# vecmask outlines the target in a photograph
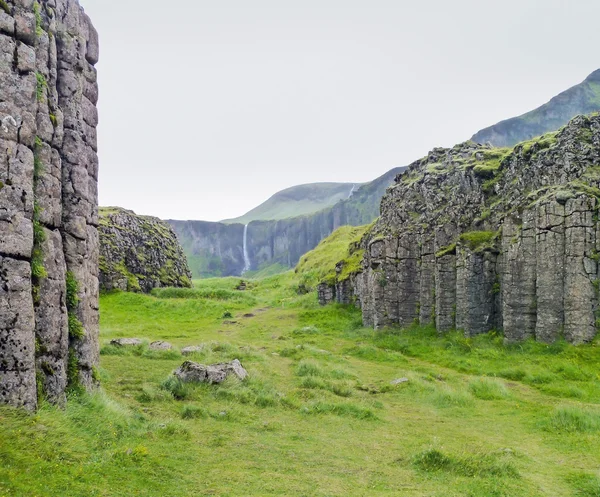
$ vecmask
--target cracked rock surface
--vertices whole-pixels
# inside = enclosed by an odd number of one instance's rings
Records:
[[[76,382],[89,388],[95,384],[94,369],[98,362],[98,243],[97,186],[98,166],[96,128],[98,121],[96,107],[98,92],[95,65],[98,60],[98,36],[90,20],[76,0],[43,0],[37,4],[29,0],[6,0],[6,8],[0,9],[0,402],[31,409],[36,408],[39,397],[44,396],[53,403],[63,404],[66,399],[65,390],[69,382]],[[80,336],[68,337],[68,313],[82,324]],[[67,310],[67,274],[75,284],[76,302]],[[73,378],[66,377],[70,361]]]

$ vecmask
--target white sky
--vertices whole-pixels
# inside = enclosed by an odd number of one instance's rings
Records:
[[[100,205],[117,205],[164,218],[216,220],[242,215],[279,190],[298,184],[326,181],[363,182],[371,180],[395,166],[406,165],[436,146],[450,146],[465,140],[480,129],[538,106],[599,68],[600,4],[597,0],[419,0],[180,0],[175,2],[150,0],[80,0],[100,33],[101,60],[98,65],[100,89]]]

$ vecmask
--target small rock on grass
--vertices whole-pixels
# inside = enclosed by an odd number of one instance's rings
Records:
[[[135,338],[118,338],[110,341],[111,345],[124,347],[129,346],[137,346],[143,344],[142,340]]]
[[[222,383],[231,373],[241,380],[243,380],[249,375],[243,367],[239,360],[235,359],[227,363],[222,363],[210,365],[204,365],[190,361],[185,362],[173,373],[177,378],[184,382],[193,382],[215,384]]]
[[[392,381],[391,382],[392,385],[397,385],[409,382],[409,379],[407,378],[399,378]]]
[[[198,353],[203,351],[205,347],[201,346],[188,346],[181,349],[181,353],[184,355],[190,355],[194,353]]]
[[[149,347],[152,350],[172,350],[173,346],[169,343],[164,341],[155,341],[150,344]]]

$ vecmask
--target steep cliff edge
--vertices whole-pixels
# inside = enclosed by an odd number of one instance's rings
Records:
[[[119,208],[100,208],[99,226],[100,248],[100,287],[104,290],[118,289],[128,291],[137,291],[150,292],[153,288],[169,286],[174,287],[191,287],[191,275],[185,255],[171,227],[165,222],[153,217],[136,215],[134,212]]]
[[[39,397],[46,396],[51,402],[64,403],[67,385],[91,387],[95,382],[94,368],[98,361],[98,243],[97,184],[98,166],[96,138],[98,88],[94,65],[98,59],[98,37],[90,21],[76,0],[55,0],[38,3],[30,0],[3,0],[0,4],[0,175],[0,402],[35,409]]]
[[[253,221],[248,224],[246,243],[246,247],[250,262],[250,268],[254,270],[273,264],[279,264],[288,268],[294,267],[302,255],[316,247],[318,243],[338,228],[345,225],[358,226],[370,223],[378,216],[381,199],[386,189],[393,181],[396,175],[407,168],[400,167],[393,169],[371,182],[356,188],[349,197],[332,206],[309,215],[273,220]],[[228,276],[240,275],[244,269],[244,224],[228,224],[198,221],[183,221],[169,220],[183,247],[193,273],[195,277]]]
[[[320,286],[320,302],[355,302],[362,308],[365,325],[379,327],[389,325],[434,324],[441,333],[456,327],[471,335],[502,328],[507,341],[519,341],[531,337],[548,343],[563,336],[571,343],[589,342],[595,337],[597,329],[600,235],[598,208],[600,196],[600,115],[577,117],[562,130],[519,145],[512,150],[491,148],[470,142],[448,149],[436,149],[397,178],[382,200],[381,217],[357,248],[365,251],[360,268],[351,272],[343,272],[344,262],[338,264],[337,272]]]
[[[523,115],[500,122],[475,134],[470,140],[480,143],[489,143],[494,146],[501,147],[511,147],[522,141],[529,140],[542,134],[556,130],[565,125],[575,116],[600,111],[600,69],[591,74],[581,83],[561,93],[553,98],[547,103],[536,109]]]

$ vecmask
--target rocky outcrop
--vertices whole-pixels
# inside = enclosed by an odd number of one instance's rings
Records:
[[[360,269],[347,276],[322,283],[319,294],[321,302],[352,301],[362,308],[364,324],[378,328],[389,325],[435,325],[440,333],[458,327],[469,336],[502,328],[507,341],[520,341],[531,337],[549,343],[562,336],[572,343],[590,342],[597,332],[600,232],[598,210],[600,190],[600,115],[576,118],[560,131],[517,146],[514,150],[495,149],[470,142],[448,149],[436,149],[425,158],[412,164],[383,197],[380,219],[360,243],[365,253]]]
[[[521,116],[509,119],[498,123],[475,134],[471,140],[480,143],[489,143],[494,146],[501,147],[513,146],[521,142],[558,129],[567,124],[574,116],[600,111],[600,70],[597,70],[587,77],[585,81],[561,93],[542,106]]]
[[[96,138],[98,88],[94,65],[98,59],[98,37],[89,19],[76,0],[50,0],[39,3],[31,0],[3,0],[0,4],[0,172],[0,402],[35,409],[39,398],[43,396],[56,403],[64,403],[67,386],[82,385],[89,388],[95,384],[94,368],[98,361],[98,280],[97,187],[98,165]]]
[[[249,223],[247,233],[247,249],[252,271],[273,264],[279,264],[288,268],[294,267],[302,255],[316,247],[318,243],[340,227],[345,225],[358,226],[370,223],[378,216],[381,198],[397,174],[406,168],[395,168],[377,179],[356,189],[348,199],[338,202],[333,206],[310,215],[270,221],[253,221]],[[194,276],[204,277],[211,276],[240,276],[245,268],[244,253],[244,224],[228,224],[197,221],[181,221],[169,220],[168,222],[174,229],[184,249]]]
[[[100,248],[100,285],[103,290],[119,289],[126,291],[138,291],[149,292],[156,287],[191,287],[191,275],[185,255],[171,227],[166,223],[154,217],[136,215],[134,212],[119,208],[101,208],[99,222]]]

